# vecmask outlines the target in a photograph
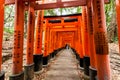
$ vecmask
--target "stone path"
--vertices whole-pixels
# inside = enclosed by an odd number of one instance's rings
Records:
[[[59,55],[55,61],[54,64],[53,64],[48,68],[50,69],[46,72],[46,76],[44,80],[81,80],[79,74],[77,67],[77,63],[71,51],[72,50],[63,50],[63,52],[62,50],[60,54],[59,52]]]

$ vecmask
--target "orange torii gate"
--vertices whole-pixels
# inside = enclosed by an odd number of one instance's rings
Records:
[[[72,48],[74,46],[73,39],[75,37],[74,34],[75,36],[75,31],[71,31],[69,32],[65,31],[67,32],[59,31],[58,34],[58,38],[60,38],[59,48],[65,46],[67,44],[71,46]]]
[[[34,2],[32,2],[29,4],[28,17],[28,25],[27,29],[28,27],[27,32],[27,46],[26,59],[26,65],[24,67],[24,72],[25,76],[24,79],[31,79],[31,80],[34,78],[34,74],[33,76],[34,72],[33,70],[34,70],[33,54],[34,47],[33,49],[34,45],[34,34],[35,20],[35,14],[34,10],[35,12],[34,7]]]
[[[90,61],[90,52],[89,47],[90,49],[89,42],[88,33],[87,20],[87,11],[85,7],[82,7],[82,20],[83,22],[81,30],[82,38],[83,48],[84,58],[83,63],[84,69],[84,73],[87,75],[89,75],[89,71]]]
[[[102,0],[93,0],[92,3],[93,13],[93,17],[94,21],[93,24],[94,28],[93,26],[94,33],[94,37],[95,45],[96,55],[97,69],[98,79],[101,80],[110,80],[111,78],[110,63],[109,59],[108,44],[106,34],[106,24],[104,8],[104,1]]]
[[[13,54],[13,58],[12,56],[13,60],[12,75],[10,76],[10,80],[15,80],[16,77],[13,75],[19,74],[16,76],[20,76],[16,78],[19,79],[24,79],[24,73],[22,68],[23,64],[23,41],[24,37],[23,39],[24,35],[23,36],[24,32],[24,5],[23,0],[16,0],[15,3],[15,17],[14,32],[14,43]]]
[[[52,55],[54,56],[55,55],[51,53],[54,52],[52,53],[56,53],[57,49],[61,49],[59,48],[66,45],[60,45],[61,41],[62,43],[61,39],[62,41],[61,36],[63,39],[62,35],[63,37],[63,34],[65,34],[64,37],[66,34],[66,38],[68,36],[67,33],[68,32],[69,35],[69,32],[67,31],[74,31],[77,32],[77,26],[81,23],[78,23],[78,18],[82,18],[80,16],[80,14],[76,14],[76,15],[61,16],[52,16],[44,17],[45,22],[46,26],[46,30],[45,33],[46,31],[45,48],[45,57],[43,57],[43,65],[47,65],[47,64],[49,60],[49,56]],[[75,40],[73,41],[76,41],[76,45],[78,42]],[[54,33],[53,35],[55,36],[52,36],[51,34]],[[66,33],[64,33],[65,31]],[[47,31],[48,30],[50,31]],[[53,37],[55,38],[52,38]],[[52,42],[53,41],[55,42]],[[55,48],[52,48],[53,47]]]
[[[48,61],[51,51],[57,52],[61,49],[59,49],[62,45],[57,46],[59,37],[61,37],[62,31],[61,29],[67,28],[69,28],[65,31],[70,31],[71,27],[74,32],[74,37],[77,38],[73,40],[73,41],[77,40],[78,41],[72,43],[72,41],[70,41],[74,46],[73,47],[78,51],[76,56],[80,56],[80,65],[82,68],[83,64],[81,63],[84,63],[85,74],[89,75],[88,73],[89,65],[85,64],[85,62],[90,61],[90,75],[90,79],[96,79],[96,75],[97,75],[99,80],[110,80],[111,78],[110,73],[110,68],[108,54],[108,46],[106,38],[106,31],[105,26],[106,28],[105,22],[104,3],[108,3],[110,1],[108,0],[93,0],[89,1],[85,0],[74,0],[76,1],[71,0],[67,1],[62,0],[56,0],[56,2],[49,3],[45,2],[46,3],[39,2],[39,0],[1,0],[0,3],[1,16],[0,21],[0,49],[0,59],[2,59],[2,46],[3,26],[4,16],[3,18],[4,12],[4,5],[15,4],[15,15],[14,36],[14,41],[13,56],[13,60],[12,75],[10,76],[10,80],[28,80],[26,79],[32,80],[33,78],[33,72],[35,71],[39,71],[43,68],[41,63],[42,59],[42,30],[45,30],[45,48],[43,55],[43,62],[45,61],[44,65],[47,65]],[[35,10],[40,10],[57,8],[72,7],[75,6],[83,6],[83,9],[82,18],[81,20],[78,16],[75,18],[79,19],[74,21],[77,23],[73,23],[75,25],[77,25],[76,29],[77,29],[75,32],[71,26],[68,27],[64,25],[72,25],[72,23],[68,21],[68,24],[63,18],[60,23],[61,24],[57,24],[49,25],[49,21],[45,20],[44,26],[43,24],[43,13],[39,12],[38,16],[41,18],[36,20],[39,22],[37,22],[35,30],[36,34],[35,43],[35,49],[34,46],[34,36],[35,16]],[[23,59],[22,61],[23,55],[23,51],[24,23],[24,10],[28,10],[29,13],[27,39],[27,49],[26,54],[27,58],[25,68],[23,72]],[[0,60],[0,80],[4,80],[4,72],[2,72],[1,63],[2,65],[2,60]],[[118,26],[119,24],[119,0],[117,0],[117,6],[118,22]],[[64,39],[61,39],[63,43],[67,41],[63,36],[62,38]],[[45,29],[41,27],[45,26]],[[50,27],[56,27],[51,29]],[[93,48],[90,48],[91,44]],[[59,36],[58,35],[58,31],[59,33],[60,31]],[[80,37],[75,37],[75,36],[79,36]],[[89,46],[87,48],[86,44],[87,45]],[[33,56],[33,52],[34,54],[34,59]],[[61,17],[57,17],[58,19]],[[50,18],[48,19],[52,19],[54,18]],[[34,70],[33,66],[35,66]],[[24,75],[25,73],[25,77],[24,79]],[[87,37],[84,36],[87,35]],[[53,47],[52,48],[52,49],[49,48]],[[40,61],[40,62],[37,61],[41,60]],[[61,28],[60,30],[59,27]],[[84,39],[89,39],[87,40]],[[76,43],[78,42],[79,44]],[[85,43],[88,42],[87,44]],[[34,48],[34,53],[33,51]],[[87,58],[85,59],[82,58]],[[58,22],[59,23],[59,19]]]
[[[76,15],[69,15],[69,16],[61,16],[62,17],[64,18],[64,17],[70,17],[71,18],[71,21],[73,20],[73,22],[69,22],[69,19],[68,20],[66,19],[64,20],[64,19],[60,18],[60,16],[56,16],[56,17],[47,17],[45,18],[46,20],[50,20],[45,22],[51,22],[51,23],[49,23],[49,24],[47,23],[49,28],[50,27],[51,31],[53,28],[55,30],[63,31],[66,30],[65,28],[68,27],[68,29],[67,30],[70,31],[70,29],[72,30],[72,27],[74,27],[75,25],[77,26],[81,24],[77,22],[79,20],[79,18],[81,18],[80,15],[77,14]],[[77,20],[76,22],[74,20]],[[57,20],[55,20],[56,18]],[[81,22],[80,20],[79,22]],[[57,28],[57,29],[54,28]],[[78,20],[77,19],[78,18]],[[51,28],[51,27],[53,27]],[[79,18],[78,18],[79,17]],[[61,19],[61,20],[60,20]],[[55,21],[54,20],[55,20]],[[53,23],[52,22],[53,22]],[[63,30],[62,30],[63,29]],[[56,46],[57,47],[57,46]]]
[[[5,1],[4,0],[0,0],[0,9],[1,13],[0,18],[0,80],[4,80],[4,72],[2,70],[2,65],[1,67],[2,63],[2,44],[3,36],[3,32],[4,18],[4,7]]]
[[[87,4],[86,11],[87,9],[87,22],[88,32],[89,44],[88,44],[90,47],[90,63],[89,72],[90,78],[91,80],[95,80],[95,77],[97,74],[96,59],[96,55],[95,52],[96,54],[95,50],[94,37],[93,24],[92,15],[93,17],[92,10],[92,2],[91,1],[93,0],[89,0]]]
[[[120,0],[116,0],[116,10],[117,18],[116,16],[117,20],[118,28],[118,33],[119,45],[119,54],[120,52],[120,10],[119,12],[120,8]]]

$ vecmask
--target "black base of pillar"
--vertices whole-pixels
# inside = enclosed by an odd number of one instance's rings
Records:
[[[34,64],[30,64],[32,65],[25,65],[24,68],[24,80],[33,80],[34,76]]]
[[[88,76],[89,76],[89,71],[90,61],[90,57],[86,56],[85,56],[83,62],[84,70],[84,74]]]
[[[45,56],[44,58],[43,56],[43,65],[47,65],[48,63],[49,56]]]
[[[42,70],[43,60],[43,54],[39,55],[35,54],[37,55],[34,55],[34,71],[36,72]]]
[[[58,52],[58,50],[54,50],[54,55],[56,56]]]
[[[77,53],[75,53],[75,56],[77,60]]]
[[[3,71],[1,71],[0,74],[0,80],[4,80],[5,76],[5,72]]]
[[[24,72],[19,73],[21,74],[17,74],[9,76],[9,80],[24,80]]]
[[[54,58],[55,54],[56,53],[52,52],[52,58]]]
[[[58,50],[60,51],[65,48],[62,47]]]
[[[76,54],[76,58],[79,62],[79,56],[77,52]]]
[[[90,80],[98,80],[96,79],[97,77],[97,70],[91,67],[89,67],[89,70]]]
[[[48,62],[50,62],[50,53],[48,56]]]
[[[79,63],[80,67],[84,68],[83,67],[83,58],[79,58]]]

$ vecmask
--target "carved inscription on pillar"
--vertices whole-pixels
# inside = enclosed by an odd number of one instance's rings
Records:
[[[107,35],[105,33],[101,32],[97,32],[96,34],[95,32],[95,36],[96,48],[96,53],[99,54],[108,54],[108,44],[106,43],[108,43],[106,39],[107,39],[105,35]]]
[[[102,22],[101,13],[100,0],[97,0],[96,3],[97,7],[97,11],[98,21],[98,28],[103,28],[102,24],[104,24]]]
[[[89,16],[89,30],[91,31],[89,31],[92,36],[93,34],[93,23],[92,16],[92,12],[91,7],[88,8]]]
[[[22,38],[22,34],[20,30],[15,30],[14,33],[14,50],[13,54],[14,52],[13,59],[13,65],[17,65],[13,67],[18,68],[18,66],[16,66],[20,63],[21,55],[21,46],[22,46],[21,42]]]
[[[98,19],[97,24],[99,24],[94,27],[96,27],[95,36],[94,34],[95,39],[95,43],[96,51],[97,54],[108,54],[108,43],[107,40],[108,42],[104,28],[105,27],[107,27],[102,25],[106,23],[103,23],[102,18],[103,15],[102,14],[101,7],[100,2],[101,4],[101,0],[96,0],[96,4],[97,16]],[[104,14],[104,13],[103,12],[103,14]]]

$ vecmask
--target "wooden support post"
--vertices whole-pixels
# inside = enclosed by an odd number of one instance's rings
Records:
[[[55,39],[54,34],[56,32],[52,31],[52,52],[53,50],[52,54],[52,58],[54,58],[55,54],[54,49],[54,37]]]
[[[83,21],[82,30],[83,44],[83,51],[85,55],[84,58],[83,62],[84,66],[84,73],[87,75],[89,75],[89,71],[90,61],[90,57],[89,44],[89,40],[88,35],[89,37],[88,33],[87,20],[87,16],[88,18],[87,13],[87,9],[85,5],[83,8],[82,6],[82,19]]]
[[[58,37],[58,33],[59,32],[55,31],[54,39],[55,37],[54,42],[55,47],[54,45],[55,50],[57,50],[58,46],[56,44],[58,43],[57,38],[58,40],[57,35]]]
[[[57,41],[59,41],[58,46],[58,51],[60,51],[62,46],[61,44],[62,40],[62,37],[58,36]]]
[[[48,41],[49,29],[47,23],[48,25],[48,23],[47,19],[45,23],[46,24],[45,28],[46,26],[45,31],[45,37],[44,46],[45,50],[44,48],[43,61],[43,65],[46,66],[48,65],[48,56],[49,58],[48,54],[48,50],[47,52],[48,48]]]
[[[53,36],[53,50],[55,50],[55,39],[56,31],[54,31]]]
[[[42,51],[42,35],[43,21],[43,11],[41,10],[40,9],[37,13],[37,20],[35,30],[35,42],[34,55],[34,60],[35,66],[34,67],[34,71],[38,71],[42,70],[43,54]]]
[[[43,10],[39,10],[37,14],[37,20],[35,30],[35,44],[34,48],[35,46],[34,51],[34,62],[35,66],[34,67],[34,71],[38,71],[37,72],[42,70],[43,60],[42,46],[42,42],[43,36],[42,35],[43,31],[42,33],[43,29],[43,23],[44,11]],[[44,3],[44,0],[42,0],[42,3]]]
[[[35,2],[29,2],[28,18],[28,22],[27,33],[27,45],[26,58],[26,65],[24,66],[25,72],[25,80],[29,80],[27,79],[32,80],[34,77],[34,67],[33,56],[34,42],[34,33],[35,19],[35,15],[34,6]]]
[[[48,26],[47,37],[47,49],[48,59],[48,63],[50,60],[50,35],[51,37],[50,33],[50,29],[48,25],[47,28]]]
[[[93,11],[93,16],[94,14],[93,18],[94,20],[93,24],[94,22],[93,26],[94,26],[93,28],[94,32],[94,36],[95,46],[96,54],[97,68],[98,80],[111,80],[111,76],[110,73],[111,75],[110,64],[109,56],[108,47],[108,43],[106,35],[106,24],[104,8],[104,0],[94,0],[92,1]]]
[[[2,46],[3,34],[4,20],[4,6],[5,0],[0,0],[0,12],[1,10],[0,19],[0,80],[4,80],[4,72],[2,70],[2,66],[1,68],[2,62]]]
[[[116,0],[116,11],[117,17],[116,15],[118,28],[118,33],[119,45],[119,55],[120,53],[120,0]]]
[[[79,63],[80,67],[83,67],[83,60],[84,56],[83,49],[82,45],[83,45],[81,32],[81,24],[82,20],[81,22],[81,17],[78,17],[78,34],[80,45],[80,56]]]
[[[12,73],[11,77],[10,75],[10,80],[24,80],[24,74],[22,68],[23,70],[23,47],[24,33],[24,5],[23,0],[15,0],[15,16],[14,31],[14,41],[13,56],[12,55],[13,60]]]
[[[77,36],[78,38],[77,31],[75,31],[74,39],[75,43],[74,41],[75,45],[75,49],[76,59],[79,60],[79,56],[78,49],[80,43],[78,43],[78,39]]]
[[[97,76],[96,63],[96,58],[95,47],[94,40],[93,27],[93,22],[92,13],[91,0],[89,0],[87,3],[87,17],[88,15],[87,19],[87,23],[88,27],[87,25],[88,29],[88,34],[89,32],[88,36],[89,35],[88,37],[90,42],[89,44],[90,48],[90,67],[89,68],[90,80],[95,80],[96,76]]]
[[[54,55],[55,53],[55,57],[58,51],[57,48],[58,50],[58,44],[57,46],[58,42],[58,37],[57,39],[58,35],[57,31],[55,31],[54,40],[54,53],[55,51]]]
[[[54,51],[54,31],[52,31],[52,36],[51,41],[52,43],[51,48],[52,46],[52,51]]]
[[[49,47],[50,59],[52,58],[53,51],[53,47],[52,43],[53,39],[53,33],[51,28],[50,31],[50,43],[49,41],[50,46]]]
[[[56,50],[56,30],[54,33],[54,41],[53,39],[54,43],[53,41],[54,46],[54,50]]]
[[[54,52],[53,56],[55,57],[55,36],[56,32],[54,30],[53,35],[53,50]]]

